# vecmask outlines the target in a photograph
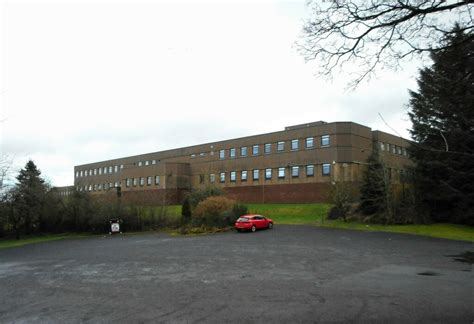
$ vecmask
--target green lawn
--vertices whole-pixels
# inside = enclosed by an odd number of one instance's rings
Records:
[[[65,233],[61,234],[41,235],[21,238],[20,240],[12,239],[4,239],[0,240],[0,249],[4,248],[8,248],[21,246],[29,244],[38,243],[57,240],[66,239],[75,239],[79,238],[90,237],[90,234],[72,234]]]
[[[326,215],[330,208],[330,204],[247,204],[250,213],[261,214],[274,220],[275,224],[313,224],[320,223],[322,218]]]
[[[410,234],[474,242],[474,227],[452,224],[441,223],[428,225],[390,225],[368,224],[353,221],[344,223],[342,220],[326,220],[325,218],[330,207],[330,204],[247,204],[250,213],[257,213],[272,218],[276,224],[303,224],[334,228],[358,230],[371,231],[380,231]]]

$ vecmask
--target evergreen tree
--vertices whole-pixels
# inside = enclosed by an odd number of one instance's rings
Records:
[[[392,216],[392,210],[390,204],[390,183],[384,166],[380,159],[378,151],[374,150],[367,160],[368,164],[364,174],[360,192],[360,203],[359,210],[365,215],[371,216],[371,221],[379,222],[381,221],[387,223],[391,222]]]
[[[29,160],[26,164],[24,169],[20,170],[19,174],[16,178],[18,181],[15,192],[14,199],[14,204],[22,221],[24,229],[27,234],[31,233],[33,230],[38,228],[41,223],[41,215],[44,199],[47,189],[44,179],[41,178],[41,173],[33,161]]]
[[[464,32],[459,27],[455,27],[451,34],[444,40],[443,49],[432,53],[433,66],[420,70],[418,82],[418,92],[410,91],[410,118],[413,124],[411,134],[415,142],[409,150],[410,155],[414,161],[417,180],[416,184],[419,210],[425,210],[433,221],[444,221],[474,224],[474,34],[470,32]]]

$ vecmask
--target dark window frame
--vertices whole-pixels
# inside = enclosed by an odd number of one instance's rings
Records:
[[[329,163],[323,163],[322,166],[322,171],[321,171],[323,176],[330,176],[331,174],[331,164]],[[328,170],[326,173],[326,168],[328,168]]]
[[[322,135],[321,138],[321,147],[329,147],[331,144],[331,140],[330,135],[326,134],[328,135]]]

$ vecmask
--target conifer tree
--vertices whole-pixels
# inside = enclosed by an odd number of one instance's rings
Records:
[[[372,221],[382,221],[386,223],[390,222],[392,218],[392,212],[390,194],[390,183],[384,166],[380,159],[378,151],[374,150],[367,160],[368,165],[364,173],[363,181],[361,186],[360,195],[360,211],[364,214],[370,216]]]
[[[38,227],[41,222],[41,217],[42,207],[47,188],[44,179],[41,178],[41,172],[32,160],[29,160],[26,164],[24,168],[20,170],[19,174],[16,178],[18,181],[15,192],[14,200],[14,204],[22,221],[24,229],[27,234],[31,233],[34,229]]]
[[[462,31],[459,27],[455,27],[451,34],[445,39],[442,50],[431,53],[433,65],[420,71],[418,82],[418,92],[410,91],[410,118],[413,124],[411,134],[415,142],[409,150],[410,155],[414,161],[417,180],[416,184],[419,210],[425,210],[433,221],[444,221],[474,224],[474,33]]]

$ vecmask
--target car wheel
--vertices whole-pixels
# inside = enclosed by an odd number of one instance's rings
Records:
[[[270,222],[268,225],[268,229],[272,229],[273,227],[273,223]]]
[[[256,231],[256,227],[254,224],[251,229],[252,232],[255,232]]]

